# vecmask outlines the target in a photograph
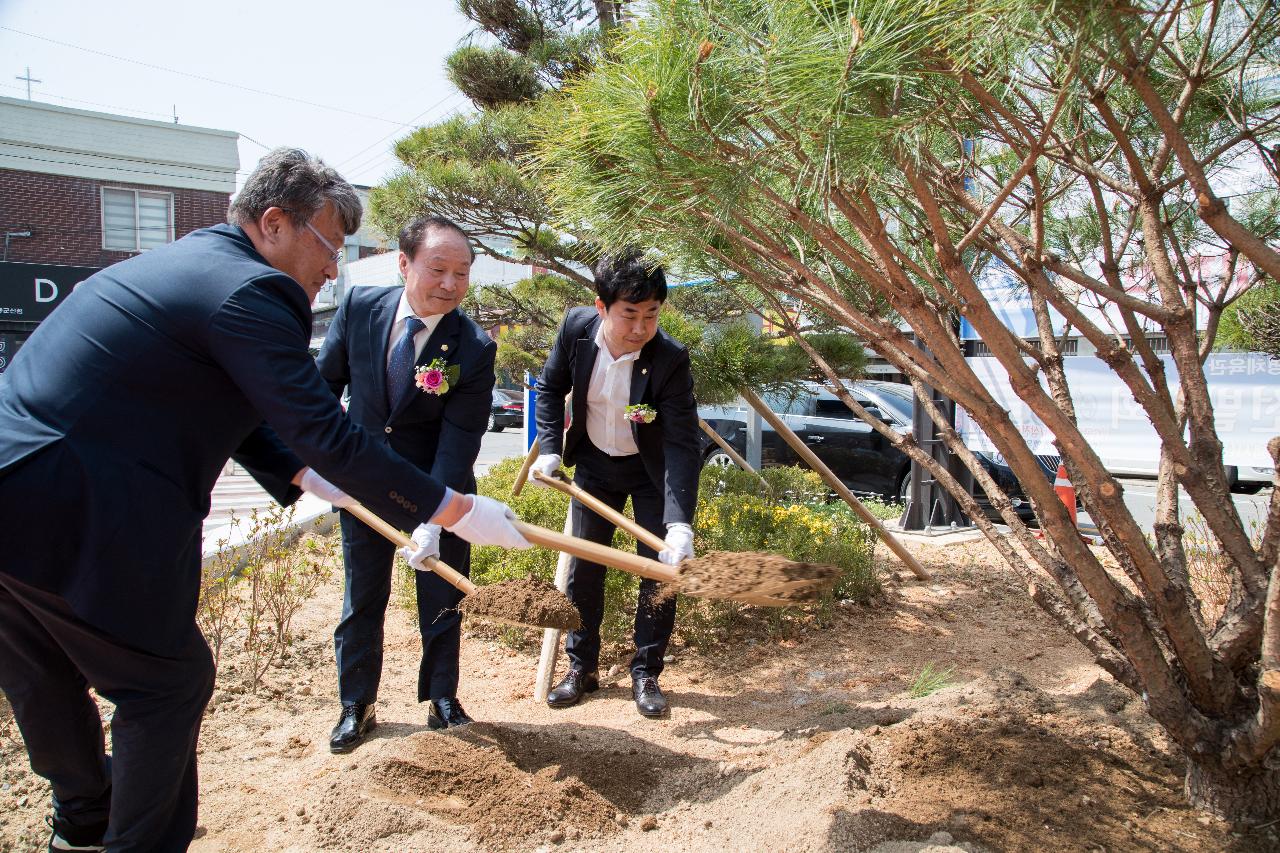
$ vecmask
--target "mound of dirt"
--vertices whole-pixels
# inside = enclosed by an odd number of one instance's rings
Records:
[[[464,598],[458,609],[465,615],[499,623],[566,630],[575,630],[581,627],[581,618],[576,608],[568,598],[553,586],[535,578],[522,578],[479,587],[477,592]]]
[[[710,598],[730,598],[759,595],[794,601],[813,600],[835,583],[841,573],[838,567],[818,563],[798,562],[768,553],[712,551],[700,557],[690,558],[680,563],[678,571],[678,589],[687,594]]]
[[[468,827],[473,840],[483,849],[527,845],[531,842],[605,836],[619,830],[614,804],[574,775],[565,775],[557,765],[548,765],[534,772],[521,768],[509,753],[512,737],[494,725],[479,723],[444,734],[422,733],[404,738],[367,766],[365,789],[372,798],[387,804],[385,808],[344,809],[335,799],[334,807],[317,810],[316,840],[323,845],[350,847],[352,841],[380,831],[381,837],[412,831],[422,824],[424,812],[446,823]],[[368,825],[372,815],[379,815],[378,826]]]
[[[848,787],[864,792],[856,801],[867,809],[908,814],[928,828],[940,828],[994,850],[1045,849],[1167,849],[1168,839],[1176,837],[1189,849],[1209,849],[1186,841],[1198,839],[1206,827],[1192,820],[1179,794],[1181,767],[1171,755],[1156,753],[1127,729],[1082,716],[1033,687],[1015,671],[997,669],[991,676],[936,700],[936,710],[882,730],[871,729],[850,754]],[[957,698],[971,707],[956,708]]]

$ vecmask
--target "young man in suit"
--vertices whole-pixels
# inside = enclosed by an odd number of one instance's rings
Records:
[[[185,851],[197,825],[196,747],[201,717],[213,686],[213,659],[194,621],[201,576],[201,526],[214,484],[229,456],[244,466],[281,503],[291,503],[306,489],[344,506],[353,499],[314,472],[312,465],[391,523],[407,531],[433,521],[474,542],[529,547],[510,524],[510,509],[488,498],[458,493],[405,460],[346,418],[308,353],[312,298],[336,271],[343,237],[357,230],[362,212],[356,192],[335,171],[298,149],[277,149],[263,158],[230,208],[231,224],[204,229],[96,273],[76,288],[31,337],[0,380],[0,593],[0,686],[10,701],[34,771],[51,781],[53,802],[51,850]],[[110,760],[91,688],[114,705]]]
[[[575,466],[575,484],[619,511],[631,497],[636,522],[665,538],[667,547],[655,556],[671,565],[693,555],[691,523],[695,512],[699,468],[696,407],[688,351],[658,328],[658,316],[667,294],[662,268],[646,266],[643,256],[634,253],[604,260],[596,267],[596,307],[574,308],[565,317],[538,382],[537,423],[541,452],[533,467],[550,475],[564,463]],[[568,635],[566,649],[571,668],[547,698],[551,708],[569,707],[597,688],[601,624],[603,616],[605,567],[575,557],[571,565],[568,595],[581,612],[583,628]],[[633,695],[639,713],[650,718],[664,715],[668,704],[657,683],[675,620],[675,596],[659,596],[659,583],[642,579],[634,625],[636,652],[631,664]],[[574,500],[572,507],[573,535],[608,545],[614,526]],[[565,395],[572,391],[572,424],[565,436]],[[639,554],[654,557],[653,550],[640,543]],[[628,417],[628,405],[646,409]]]
[[[496,344],[457,307],[467,293],[473,253],[465,232],[454,222],[439,216],[419,216],[406,225],[399,235],[399,265],[404,287],[354,287],[337,312],[318,357],[320,372],[336,395],[349,388],[348,416],[423,471],[454,489],[474,491],[473,469],[490,414]],[[340,754],[354,749],[376,724],[375,705],[382,670],[384,617],[390,596],[395,546],[347,512],[340,513],[345,570],[343,614],[334,634],[342,712],[330,738],[330,750]],[[429,702],[427,722],[435,730],[472,723],[457,698],[461,592],[423,566],[415,574],[418,616],[423,648],[417,688],[418,702]],[[435,556],[465,575],[469,574],[469,545],[462,540],[431,525],[418,536],[419,556]],[[445,385],[433,388],[421,378],[431,365],[442,366]]]

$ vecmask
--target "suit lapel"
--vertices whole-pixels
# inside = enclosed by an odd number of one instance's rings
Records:
[[[441,317],[415,362],[415,368],[429,364],[437,357],[447,364],[455,362],[461,326],[458,308]],[[392,418],[401,414],[418,396],[412,391],[403,397],[400,405],[395,412],[390,413]]]
[[[649,383],[654,346],[652,341],[644,346],[632,366],[632,371],[629,398],[629,405],[634,405],[641,402]],[[638,442],[639,432],[637,423],[629,422],[633,437]]]
[[[374,306],[369,315],[369,337],[372,362],[370,369],[373,389],[372,398],[382,412],[386,413],[388,395],[386,384],[387,362],[389,355],[390,344],[389,339],[402,288],[392,288]]]
[[[586,323],[582,337],[578,339],[574,361],[573,392],[572,404],[574,425],[580,423],[585,430],[588,392],[592,374],[598,353],[598,348],[594,340],[599,321],[598,315]]]

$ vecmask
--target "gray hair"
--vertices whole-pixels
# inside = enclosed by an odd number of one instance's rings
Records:
[[[242,225],[256,223],[270,207],[283,208],[297,225],[307,222],[323,208],[326,202],[332,202],[342,222],[344,234],[352,234],[359,228],[362,216],[361,202],[353,187],[335,170],[301,149],[282,147],[271,151],[263,157],[229,207],[228,218],[231,223]]]

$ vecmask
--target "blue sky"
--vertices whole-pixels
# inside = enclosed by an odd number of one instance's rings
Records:
[[[363,3],[225,0],[217,5],[134,0],[92,4],[77,0],[0,0],[0,96],[26,98],[26,83],[16,78],[31,68],[33,101],[171,122],[175,107],[180,123],[240,132],[241,179],[269,146],[296,145],[321,156],[355,183],[375,184],[395,167],[390,145],[411,128],[472,107],[444,76],[443,59],[471,32],[472,24],[458,13],[452,0],[369,0]]]

